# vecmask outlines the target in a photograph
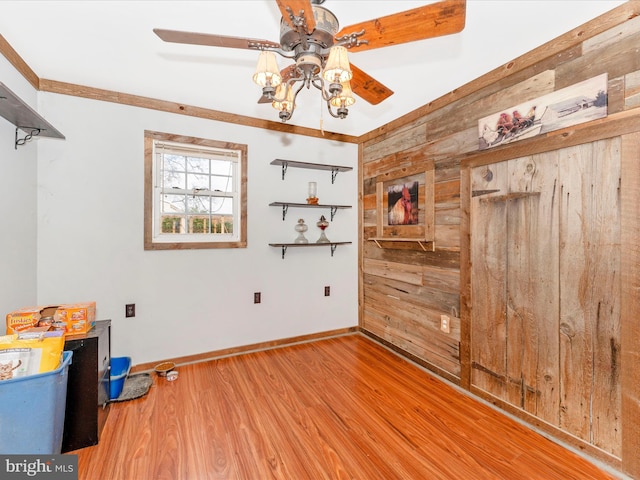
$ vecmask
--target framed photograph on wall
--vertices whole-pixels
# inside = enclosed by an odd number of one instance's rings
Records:
[[[434,163],[430,161],[420,166],[400,169],[378,176],[376,184],[376,227],[377,236],[371,239],[380,245],[380,241],[411,242],[425,244],[434,240]],[[429,250],[434,249],[431,244]]]
[[[419,180],[406,177],[398,180],[398,183],[392,183],[386,187],[387,191],[387,212],[388,216],[387,225],[418,225],[419,209]]]
[[[607,116],[608,106],[608,74],[605,73],[518,105],[513,106],[504,110],[482,118],[478,121],[479,149],[482,150],[521,140]]]

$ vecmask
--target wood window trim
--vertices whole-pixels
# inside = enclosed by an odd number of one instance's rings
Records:
[[[145,130],[144,135],[144,250],[171,250],[247,248],[247,153],[248,149],[247,145],[199,138],[187,136]],[[239,217],[240,227],[240,237],[238,241],[226,242],[153,242],[153,144],[154,140],[159,140],[218,148],[231,149],[240,151],[241,175],[240,179],[241,191],[239,200],[240,213]]]

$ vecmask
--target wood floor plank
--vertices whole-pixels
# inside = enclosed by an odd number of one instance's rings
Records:
[[[99,445],[78,450],[79,479],[94,480],[210,480],[219,479],[256,480],[353,480],[540,479],[613,479],[593,464],[453,388],[362,335],[355,334],[180,366],[177,381],[156,378],[149,394],[140,399],[113,404]]]

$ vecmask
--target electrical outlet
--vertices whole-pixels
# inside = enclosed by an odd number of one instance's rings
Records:
[[[324,296],[330,296],[330,286],[325,286],[324,289]]]
[[[125,307],[125,317],[135,317],[135,304],[126,304]]]
[[[262,303],[261,302],[261,292],[255,292],[254,295],[254,304]]]
[[[445,333],[450,333],[450,317],[446,315],[441,315],[441,322],[440,329]]]

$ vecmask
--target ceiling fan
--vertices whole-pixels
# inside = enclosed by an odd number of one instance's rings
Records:
[[[295,108],[295,99],[302,88],[313,86],[322,92],[322,99],[326,101],[330,114],[337,118],[346,118],[348,111],[347,107],[355,102],[352,92],[374,106],[392,95],[393,91],[348,61],[346,51],[357,52],[457,33],[465,27],[466,0],[445,0],[352,25],[340,29],[337,17],[327,9],[320,6],[326,0],[275,0],[282,15],[280,27],[280,43],[267,40],[171,30],[157,28],[153,30],[163,41],[176,43],[257,50],[260,54],[254,81],[262,87],[263,94],[258,103],[271,103],[279,112],[280,119],[284,122],[290,119]],[[274,53],[295,62],[278,71]]]

